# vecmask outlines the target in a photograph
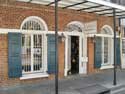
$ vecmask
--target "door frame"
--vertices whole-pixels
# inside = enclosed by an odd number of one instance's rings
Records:
[[[87,36],[83,34],[85,33],[81,32],[74,32],[76,31],[72,32],[64,33],[65,35],[65,39],[66,37],[65,42],[65,65],[64,72],[64,76],[65,76],[69,75],[67,74],[68,70],[68,40],[69,38],[68,37],[74,36],[78,36],[79,38],[79,74],[86,74],[87,72],[87,64],[88,60],[87,55]],[[83,42],[84,48],[83,50],[82,49],[81,45],[82,47],[81,42],[81,38],[83,38]],[[82,73],[81,70],[84,66],[85,70],[84,68]],[[80,52],[83,51],[83,57],[81,55],[82,53]]]

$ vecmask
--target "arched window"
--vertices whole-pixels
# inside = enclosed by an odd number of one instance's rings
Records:
[[[45,43],[47,42],[46,38],[44,34],[23,34],[22,37],[22,69],[23,73],[28,73],[26,72],[30,73],[37,72],[42,72],[46,71],[45,66],[45,54],[44,54],[46,49],[45,48],[44,46],[46,45]],[[30,31],[33,30],[33,31],[36,30],[34,31],[40,30],[38,31],[43,31],[43,32],[48,30],[47,27],[46,23],[39,17],[33,16],[26,18],[23,22],[21,26],[22,31],[23,30],[27,30],[27,33],[29,29]]]
[[[114,56],[111,54],[113,53],[112,50],[113,52],[112,46],[113,48],[113,43],[112,45],[113,41],[111,37],[102,37],[102,63],[103,65],[110,64],[112,62],[112,58],[110,57]],[[111,27],[107,25],[106,25],[102,28],[101,33],[107,35],[111,35],[112,36],[113,35],[113,31]]]

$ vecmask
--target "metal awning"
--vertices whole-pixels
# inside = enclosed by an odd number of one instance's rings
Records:
[[[84,11],[90,13],[95,13],[99,15],[110,16],[108,17],[113,16],[112,13],[113,13],[112,9],[115,8],[116,10],[116,17],[121,18],[121,17],[125,17],[125,7],[121,5],[115,4],[107,1],[99,0],[58,0],[58,6],[63,9],[72,9],[78,11]],[[54,0],[16,0],[19,1],[32,3],[41,4],[47,6],[54,6],[55,4],[54,5]]]

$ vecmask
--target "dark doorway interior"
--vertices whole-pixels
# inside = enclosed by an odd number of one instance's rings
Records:
[[[77,36],[71,36],[71,74],[75,74],[79,73],[79,37]]]

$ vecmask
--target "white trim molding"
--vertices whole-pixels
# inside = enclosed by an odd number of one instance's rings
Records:
[[[33,73],[31,74],[24,74],[21,78],[20,76],[20,80],[23,80],[36,78],[42,78],[49,77],[49,74],[45,73]]]
[[[106,66],[102,65],[100,69],[103,70],[103,69],[107,69],[114,68],[114,66],[112,65],[104,65]]]

